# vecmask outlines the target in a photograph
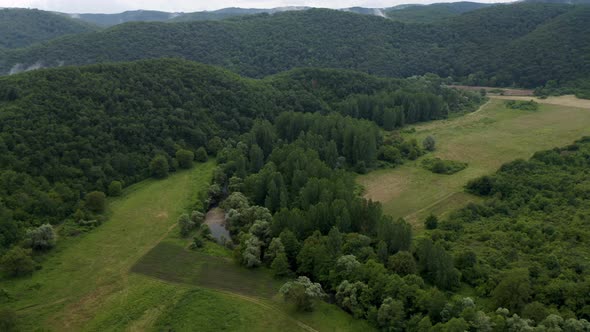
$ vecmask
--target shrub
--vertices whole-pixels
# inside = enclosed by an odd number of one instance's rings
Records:
[[[109,186],[108,189],[108,195],[113,197],[120,196],[122,192],[122,183],[119,181],[112,181]]]
[[[50,224],[44,224],[37,228],[27,231],[26,235],[27,241],[28,246],[35,250],[46,250],[50,249],[54,247],[56,242],[56,235],[53,228]]]
[[[195,157],[194,153],[191,151],[183,149],[181,149],[176,152],[176,159],[180,168],[187,169],[191,168]]]
[[[205,219],[205,214],[199,211],[195,210],[193,211],[192,212],[190,218],[193,223],[195,223],[195,225],[199,225],[203,223]]]
[[[31,249],[26,249],[19,247],[15,247],[10,250],[2,257],[0,261],[0,265],[4,273],[11,277],[16,277],[28,275],[32,274],[35,268],[35,264],[31,256]]]
[[[164,178],[168,176],[169,169],[169,165],[166,157],[161,155],[157,155],[159,156],[154,157],[151,162],[150,165],[150,172],[153,177],[160,178]]]
[[[437,228],[438,226],[438,218],[434,215],[430,214],[432,215],[428,216],[424,223],[427,230],[432,230]]]
[[[191,245],[191,248],[194,249],[202,248],[204,246],[205,242],[205,240],[200,236],[195,236]]]
[[[207,151],[203,147],[199,147],[201,148],[197,149],[195,156],[196,161],[199,162],[206,162],[208,159]]]
[[[189,218],[188,214],[185,213],[180,216],[178,220],[178,223],[180,231],[180,236],[185,237],[195,228],[196,224]]]
[[[439,158],[431,158],[422,160],[422,167],[429,170],[434,173],[441,174],[446,174],[448,175],[456,173],[466,168],[468,164],[461,162],[449,160],[443,160]]]
[[[435,150],[436,142],[433,136],[428,136],[424,139],[423,144],[423,146],[425,150],[429,151],[433,151]]]
[[[300,276],[297,280],[285,283],[280,289],[280,293],[283,294],[285,300],[293,302],[298,310],[305,311],[312,311],[314,307],[314,302],[316,299],[320,299],[325,296],[321,286],[319,283],[312,283],[308,277]]]
[[[85,198],[85,207],[90,211],[96,213],[100,213],[104,212],[106,205],[106,197],[104,193],[99,191],[93,191],[95,192],[88,193]]]
[[[539,106],[539,104],[533,100],[527,101],[522,101],[510,100],[505,103],[507,108],[514,109],[530,111],[534,111],[538,110]]]

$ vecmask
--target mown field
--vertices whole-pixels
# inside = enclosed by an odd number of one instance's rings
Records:
[[[443,217],[453,210],[479,199],[463,192],[463,187],[471,179],[496,171],[503,163],[520,158],[526,159],[535,152],[569,144],[580,137],[590,134],[590,104],[566,96],[537,100],[542,103],[538,111],[513,110],[505,108],[505,100],[494,97],[477,112],[458,118],[431,122],[414,126],[416,132],[403,134],[410,138],[415,138],[421,141],[428,135],[432,135],[437,140],[437,149],[416,161],[410,162],[394,169],[383,169],[358,177],[358,182],[364,186],[366,197],[382,202],[385,212],[395,217],[404,217],[414,225],[416,229],[421,229],[423,220],[430,212]],[[465,162],[469,164],[466,169],[452,175],[434,174],[420,166],[421,159],[435,156],[444,159]]]
[[[161,291],[164,298],[159,298],[156,293],[149,290],[157,289],[160,294],[160,283],[135,277],[129,274],[130,267],[142,256],[161,241],[175,226],[178,215],[195,200],[198,191],[207,188],[215,164],[211,162],[200,165],[189,171],[179,172],[162,181],[148,180],[127,188],[121,198],[110,201],[110,218],[103,225],[83,236],[58,241],[58,247],[50,253],[42,265],[43,269],[35,272],[32,277],[3,281],[1,288],[7,292],[12,300],[4,304],[16,310],[23,330],[30,330],[40,327],[58,331],[81,330],[101,318],[102,313],[112,311],[112,305],[117,302],[132,302],[135,297],[144,302],[144,306],[133,303],[134,310],[120,313],[128,320],[118,321],[108,329],[115,330],[143,314],[150,306],[149,301],[156,306],[166,300],[170,300],[175,295],[164,287]]]
[[[42,269],[34,273],[33,277],[2,281],[0,288],[8,294],[9,300],[0,303],[0,307],[8,307],[16,310],[21,330],[78,331],[159,331],[172,329],[176,331],[266,331],[270,330],[291,331],[338,331],[371,329],[366,323],[355,320],[336,306],[322,303],[314,314],[300,314],[295,312],[278,297],[276,293],[283,281],[273,279],[267,270],[248,270],[232,263],[230,251],[210,242],[201,252],[187,250],[188,240],[179,238],[176,227],[177,217],[194,203],[199,192],[208,188],[214,166],[213,161],[158,181],[148,180],[126,189],[121,198],[110,201],[109,220],[86,235],[60,241],[58,247],[45,258]]]

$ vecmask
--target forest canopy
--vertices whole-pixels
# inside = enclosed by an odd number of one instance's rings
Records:
[[[539,3],[518,3],[506,5],[497,5],[467,12],[450,19],[427,24],[397,22],[379,17],[321,9],[239,17],[221,21],[184,22],[180,23],[140,22],[123,24],[98,32],[65,37],[25,49],[12,50],[0,57],[0,71],[6,74],[16,66],[25,69],[37,64],[41,66],[80,65],[99,62],[126,61],[149,58],[178,57],[221,66],[248,77],[262,77],[299,67],[312,67],[352,69],[383,76],[402,77],[432,73],[474,85],[541,87],[551,81],[579,92],[584,85],[574,82],[581,80],[586,81],[590,71],[590,64],[586,56],[590,42],[586,24],[590,19],[590,7]]]
[[[83,203],[87,194],[94,191],[116,195],[122,186],[127,186],[150,176],[165,177],[169,171],[190,167],[191,159],[206,160],[208,154],[215,156],[227,141],[256,127],[257,119],[275,122],[279,125],[287,120],[292,124],[277,132],[282,140],[290,142],[300,139],[318,145],[327,129],[318,127],[315,115],[295,115],[300,112],[328,114],[339,110],[339,105],[350,93],[368,97],[380,93],[397,98],[406,95],[418,103],[417,91],[423,91],[425,100],[435,98],[446,114],[425,114],[418,117],[423,120],[444,116],[448,113],[474,110],[482,100],[479,95],[441,87],[443,80],[434,76],[402,80],[379,78],[360,73],[336,70],[302,69],[261,80],[244,79],[225,70],[180,60],[153,60],[132,63],[63,68],[37,71],[0,79],[0,191],[3,199],[0,205],[10,217],[10,229],[2,229],[4,248],[21,239],[26,229],[44,224],[59,224],[69,219],[84,225],[95,218],[84,214],[95,210],[85,208]],[[345,126],[351,132],[325,137],[336,144],[336,148],[325,152],[333,166],[342,157],[341,166],[359,171],[381,166],[382,162],[394,166],[410,156],[415,158],[419,153],[416,145],[393,141],[387,158],[383,157],[378,145],[381,139],[378,127],[380,121],[356,121],[350,117],[330,115],[335,127]],[[363,141],[349,141],[349,133],[371,142],[372,149],[365,149]],[[264,158],[268,157],[273,143],[260,144]],[[420,110],[401,106],[411,117]],[[301,131],[309,131],[309,137],[300,137]]]

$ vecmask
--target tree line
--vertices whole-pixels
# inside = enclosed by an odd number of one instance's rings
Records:
[[[305,137],[316,134],[313,122],[327,127],[342,115],[285,113],[278,116],[275,122],[256,123],[250,132],[229,143],[218,155],[219,166],[215,173],[211,199],[222,204],[233,241],[228,244],[234,251],[235,260],[249,269],[267,265],[276,276],[299,277],[284,286],[280,292],[302,310],[313,310],[314,301],[327,297],[357,318],[366,319],[383,331],[505,331],[524,329],[550,331],[555,328],[580,331],[590,328],[584,292],[574,294],[567,291],[585,289],[587,282],[584,271],[587,262],[581,225],[584,221],[587,204],[584,186],[590,151],[590,140],[586,139],[566,148],[536,154],[530,162],[519,161],[503,166],[497,175],[476,180],[468,185],[468,191],[498,197],[483,205],[470,205],[445,220],[428,217],[426,235],[415,239],[410,225],[403,220],[394,220],[382,213],[380,204],[360,198],[350,171],[355,167],[347,163],[334,141],[333,151],[344,163],[330,164],[330,158],[323,157],[322,149],[333,142],[330,135],[347,132],[346,126],[336,126],[315,138],[324,144],[309,143]],[[574,235],[578,244],[568,257],[547,253],[564,247],[560,241],[571,240]],[[572,225],[562,210],[569,205],[568,210],[580,221]],[[473,297],[460,296],[463,286],[473,290]],[[472,241],[484,241],[486,245],[477,250],[472,249]],[[535,214],[533,209],[550,209],[551,215]],[[350,122],[362,127],[364,120],[348,118]],[[564,222],[554,224],[557,217]],[[549,173],[556,178],[547,180]]]

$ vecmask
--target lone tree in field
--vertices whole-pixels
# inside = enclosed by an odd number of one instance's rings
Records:
[[[424,139],[423,144],[423,146],[425,150],[430,151],[434,151],[436,147],[436,142],[433,136],[428,136]]]
[[[150,164],[150,169],[151,175],[157,178],[164,178],[168,176],[169,168],[168,162],[166,158],[167,157],[161,156],[163,155],[159,155],[153,158]]]
[[[99,191],[95,191],[87,194],[85,198],[85,207],[90,211],[96,213],[100,213],[104,212],[106,205],[106,197],[104,193]]]
[[[191,168],[193,164],[194,156],[195,156],[193,152],[188,150],[182,149],[181,149],[176,152],[176,159],[180,168],[187,169]]]
[[[280,289],[280,293],[283,294],[285,300],[293,302],[298,310],[305,311],[312,311],[314,307],[314,302],[319,299],[323,298],[325,295],[320,284],[311,282],[309,278],[301,275],[297,280],[285,283]]]

